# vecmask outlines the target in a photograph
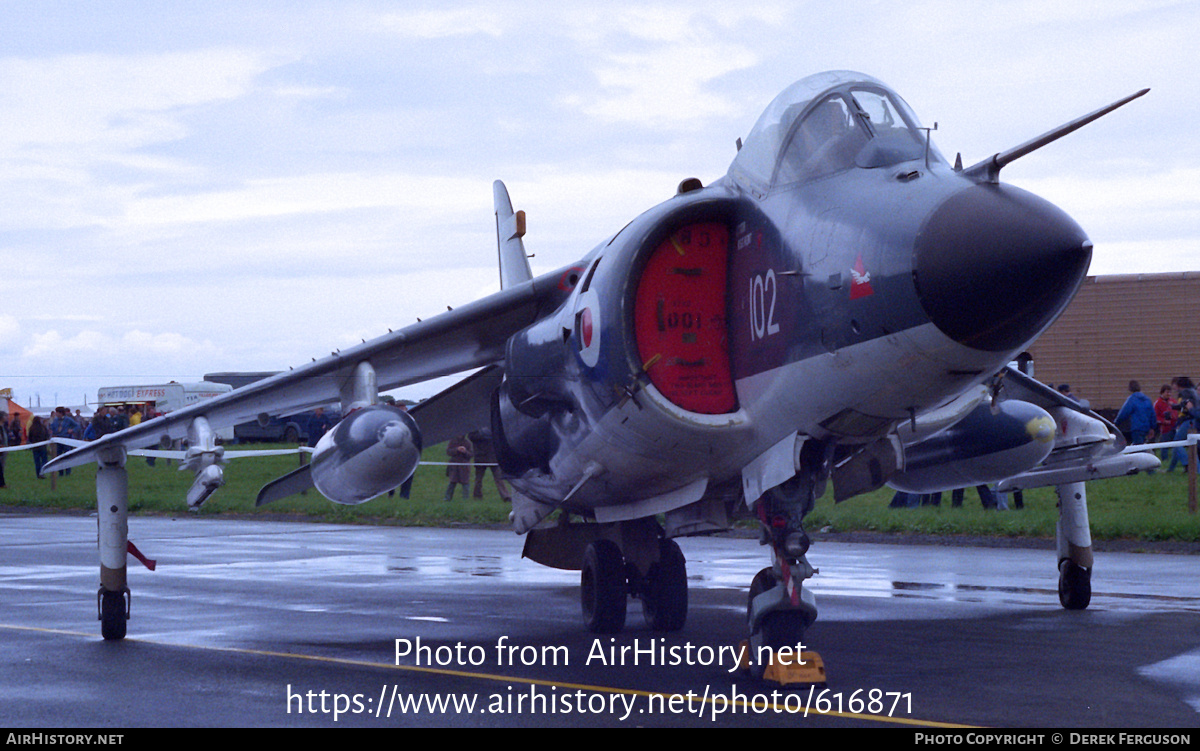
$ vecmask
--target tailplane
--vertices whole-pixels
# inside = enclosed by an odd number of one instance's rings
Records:
[[[525,233],[525,215],[522,210],[514,213],[505,184],[497,179],[493,184],[494,192],[501,288],[505,289],[519,285],[532,279],[532,274],[525,251],[522,239]]]

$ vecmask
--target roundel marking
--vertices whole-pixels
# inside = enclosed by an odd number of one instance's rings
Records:
[[[601,338],[601,317],[599,313],[599,298],[595,291],[589,290],[580,295],[576,306],[575,325],[575,331],[578,336],[580,349],[579,354],[583,362],[589,367],[595,367],[599,361]]]
[[[580,314],[580,335],[584,348],[590,347],[593,333],[593,328],[592,313],[590,308],[584,308]]]

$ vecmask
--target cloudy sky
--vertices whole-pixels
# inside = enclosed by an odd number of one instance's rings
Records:
[[[1092,274],[1200,270],[1200,3],[1162,0],[823,2],[453,2],[69,2],[0,0],[0,259],[6,282],[0,307],[0,387],[15,388],[20,403],[80,403],[100,386],[196,379],[211,370],[281,370],[497,290],[491,181],[502,178],[530,219],[526,244],[538,272],[573,262],[639,212],[671,196],[682,177],[719,178],[763,107],[790,82],[825,69],[853,69],[874,75],[897,89],[935,133],[941,152],[970,164],[1146,86],[1151,95],[1006,169],[1002,178],[1060,204],[1088,231],[1096,246]]]

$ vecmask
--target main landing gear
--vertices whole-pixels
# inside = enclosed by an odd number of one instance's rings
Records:
[[[656,631],[679,631],[685,623],[688,605],[686,564],[684,555],[675,541],[661,536],[661,531],[651,519],[605,525],[604,532],[613,532],[613,536],[597,537],[585,546],[581,570],[581,600],[584,622],[589,630],[596,633],[618,633],[625,627],[628,598],[634,597],[642,599],[644,616],[648,625]]]

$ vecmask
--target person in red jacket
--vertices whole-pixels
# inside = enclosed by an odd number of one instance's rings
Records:
[[[1172,441],[1176,425],[1177,414],[1171,401],[1172,392],[1170,384],[1163,384],[1160,388],[1158,399],[1154,402],[1154,409],[1158,426],[1159,442]],[[1164,461],[1168,459],[1169,449],[1161,449],[1161,457]]]

